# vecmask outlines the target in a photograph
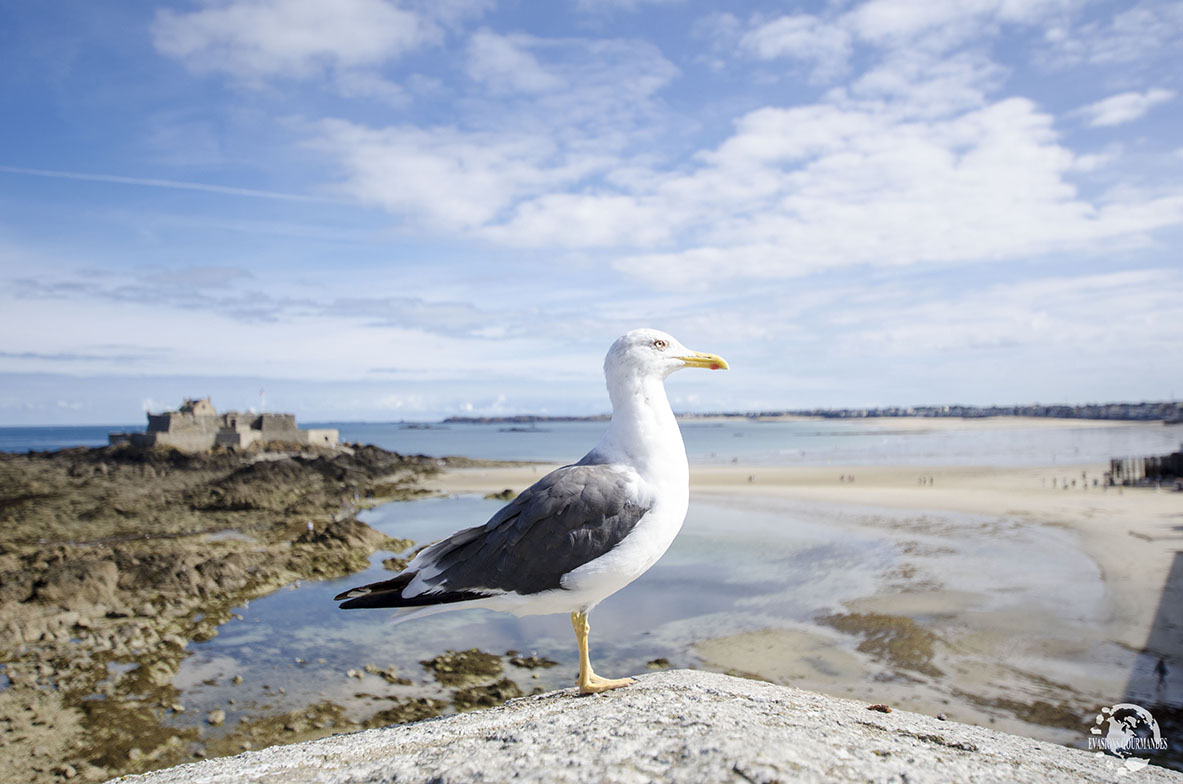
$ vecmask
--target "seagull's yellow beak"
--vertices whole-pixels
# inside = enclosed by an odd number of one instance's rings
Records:
[[[696,352],[691,353],[693,354],[675,357],[685,362],[687,367],[704,368],[714,370],[725,370],[729,369],[729,365],[724,359],[717,355],[708,353]]]

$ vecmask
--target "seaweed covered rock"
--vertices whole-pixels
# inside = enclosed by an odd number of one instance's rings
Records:
[[[31,595],[27,600],[43,604],[52,604],[68,609],[79,609],[96,605],[111,605],[115,603],[119,579],[119,570],[112,558],[91,557],[74,560],[62,560],[46,568],[34,582]]]
[[[439,469],[433,459],[404,456],[373,447],[330,449],[291,447],[280,452],[215,450],[199,454],[118,446],[23,454],[0,453],[0,661],[9,685],[0,691],[0,726],[7,752],[0,756],[0,780],[49,784],[72,770],[78,779],[97,780],[171,764],[189,757],[193,740],[166,720],[179,703],[173,680],[190,642],[210,640],[238,605],[306,577],[336,577],[364,568],[375,549],[406,550],[410,543],[386,537],[355,518],[335,519],[381,500],[416,497],[420,478]],[[260,743],[270,724],[231,732],[238,742]],[[405,716],[430,715],[432,705],[407,706]],[[312,725],[320,733],[337,719],[318,715]],[[307,729],[301,719],[285,718],[301,734]],[[211,754],[235,750],[210,747]]]
[[[390,538],[355,518],[339,519],[320,526],[314,526],[311,530],[307,530],[295,540],[297,544],[308,544],[326,547],[342,547],[374,550],[387,548]]]

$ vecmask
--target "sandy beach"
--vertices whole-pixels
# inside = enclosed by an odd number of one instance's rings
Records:
[[[1094,478],[1099,480],[1107,466],[1097,464],[1033,468],[897,467],[870,466],[848,467],[691,466],[692,496],[725,497],[735,503],[750,503],[756,499],[785,498],[882,508],[947,510],[983,515],[1018,518],[1032,524],[1064,527],[1078,536],[1082,550],[1100,566],[1113,605],[1110,631],[1120,643],[1139,648],[1144,641],[1177,547],[1183,544],[1183,495],[1151,488],[1107,488],[1091,486]],[[447,494],[496,492],[508,488],[518,492],[557,465],[452,470],[428,481],[427,488]],[[1066,478],[1070,488],[1062,489]]]
[[[819,613],[812,623],[779,623],[764,629],[714,637],[707,628],[692,648],[701,666],[844,696],[854,696],[1069,744],[1082,741],[1081,717],[1126,697],[1137,679],[1131,671],[1152,666],[1143,650],[1164,620],[1163,607],[1183,606],[1183,586],[1167,583],[1183,542],[1183,494],[1151,488],[1104,488],[1098,483],[1108,466],[1095,464],[1033,468],[904,467],[846,467],[692,466],[692,504],[722,504],[738,512],[798,514],[825,509],[827,522],[855,534],[870,531],[893,540],[901,556],[874,593],[842,604],[841,612]],[[1009,564],[975,564],[980,574],[963,574],[960,552],[968,539],[1011,538],[1030,535],[1085,565],[1080,584],[1062,585],[1049,573],[1044,600],[1007,603]],[[430,489],[449,494],[522,490],[552,466],[452,470],[430,481]],[[1024,585],[1038,587],[1042,575],[1026,573]],[[1176,702],[1178,683],[1166,697]],[[1182,620],[1167,612],[1170,624]],[[949,515],[963,522],[949,526]]]

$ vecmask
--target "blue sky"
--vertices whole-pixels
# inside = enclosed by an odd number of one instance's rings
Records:
[[[77,0],[0,6],[0,424],[133,423],[188,396],[211,394],[219,408],[249,408],[265,387],[268,409],[295,410],[303,420],[430,419],[453,414],[596,413],[607,409],[599,367],[609,342],[632,326],[656,326],[732,362],[731,373],[682,373],[668,382],[676,409],[706,411],[942,403],[1079,402],[1183,396],[1183,7],[1176,2],[1104,3],[1073,0],[981,0],[715,4],[673,0],[322,0],[95,3]]]

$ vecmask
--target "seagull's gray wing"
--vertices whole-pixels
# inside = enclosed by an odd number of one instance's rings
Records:
[[[407,607],[463,601],[505,593],[532,594],[560,588],[563,576],[608,552],[621,542],[653,506],[653,499],[636,488],[635,474],[607,464],[578,465],[563,467],[547,475],[495,514],[485,525],[459,531],[424,550],[396,578],[344,592],[336,597],[343,608],[366,607]]]

